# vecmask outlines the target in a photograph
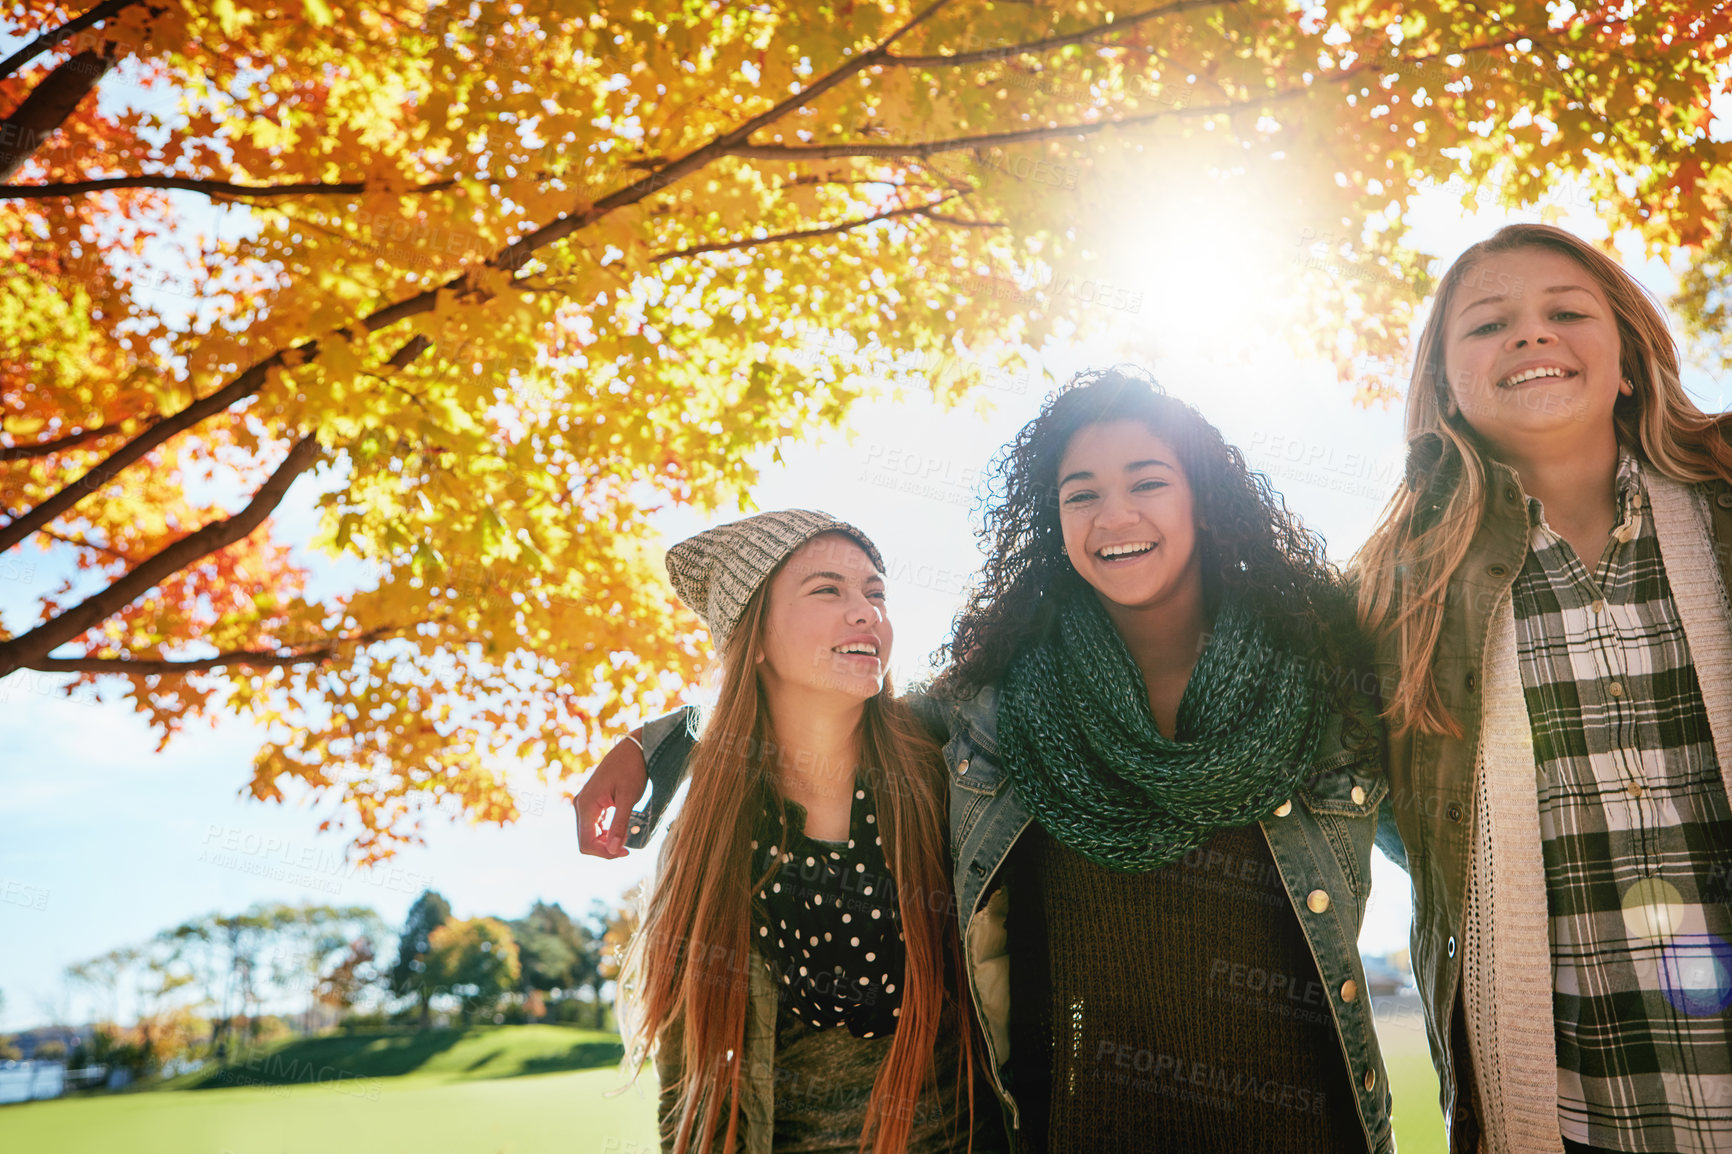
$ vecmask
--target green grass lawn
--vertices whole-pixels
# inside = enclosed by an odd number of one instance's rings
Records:
[[[369,1093],[343,1092],[344,1083],[216,1090],[205,1093],[142,1093],[11,1106],[0,1109],[0,1149],[76,1154],[316,1154],[357,1151],[373,1154],[578,1154],[582,1152],[645,1154],[654,1150],[653,1083],[611,1099],[604,1094],[620,1081],[616,1068],[475,1081],[419,1074],[385,1080]]]
[[[214,1080],[205,1072],[187,1076],[163,1090],[0,1107],[0,1151],[63,1154],[310,1154],[354,1150],[388,1154],[653,1154],[655,1145],[653,1069],[619,1095],[618,1042],[609,1035],[548,1025],[437,1031],[395,1037],[341,1036],[297,1041],[268,1050],[229,1070],[227,1081],[253,1077],[254,1084],[199,1089]],[[1396,1133],[1402,1154],[1443,1154],[1445,1148],[1433,1074],[1418,1020],[1403,1014],[1379,1021],[1396,1104]],[[608,1064],[599,1069],[572,1069],[594,1059]]]
[[[535,1025],[437,1029],[401,1034],[338,1034],[290,1041],[264,1048],[216,1072],[199,1071],[166,1084],[165,1088],[209,1090],[243,1086],[321,1083],[345,1079],[373,1080],[415,1074],[459,1079],[506,1077],[594,1068],[619,1063],[623,1052],[618,1036],[610,1033],[559,1026]]]
[[[648,1154],[655,1149],[653,1070],[636,1086],[610,1097],[620,1083],[618,1038],[554,1025],[438,1030],[403,1036],[336,1035],[267,1048],[215,1076],[201,1070],[157,1090],[0,1107],[0,1151],[65,1154],[300,1154],[361,1150],[371,1154],[600,1154]]]

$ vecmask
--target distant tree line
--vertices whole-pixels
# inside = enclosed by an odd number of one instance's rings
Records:
[[[536,901],[522,918],[454,918],[444,896],[428,889],[413,903],[401,928],[392,928],[372,907],[261,902],[238,914],[211,913],[66,967],[67,981],[92,999],[95,1020],[69,1050],[63,1042],[35,1040],[37,1030],[0,1042],[0,1059],[63,1058],[75,1067],[99,1064],[127,1071],[130,1077],[169,1076],[214,1061],[220,1064],[287,1033],[309,1034],[331,1029],[426,1028],[435,1024],[554,1022],[611,1030],[614,946],[630,931],[626,913],[598,900],[576,918],[556,903]]]

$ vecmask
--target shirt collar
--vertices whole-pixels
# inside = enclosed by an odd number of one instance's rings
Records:
[[[1627,521],[1632,513],[1639,512],[1643,504],[1645,496],[1645,486],[1642,469],[1638,458],[1628,449],[1620,445],[1618,464],[1615,483],[1615,493],[1620,515],[1620,521]]]
[[[1617,528],[1629,525],[1645,509],[1646,493],[1642,467],[1639,458],[1620,443],[1618,459],[1615,471],[1614,494],[1618,515]],[[1528,496],[1526,504],[1530,529],[1537,529],[1544,524],[1543,507],[1538,498]]]

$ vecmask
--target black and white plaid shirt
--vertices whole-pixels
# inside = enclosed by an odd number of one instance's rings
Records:
[[[1620,521],[1591,575],[1571,547],[1545,525],[1539,501],[1529,498],[1530,552],[1512,591],[1521,674],[1534,744],[1554,983],[1560,1122],[1564,1137],[1596,1147],[1629,1152],[1732,1151],[1732,817],[1692,659],[1662,561],[1638,460],[1625,452],[1615,481]]]

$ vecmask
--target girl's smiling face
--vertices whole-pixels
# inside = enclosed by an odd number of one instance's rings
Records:
[[[1061,459],[1057,477],[1060,522],[1067,555],[1080,576],[1106,600],[1127,608],[1149,608],[1179,597],[1191,604],[1200,603],[1201,575],[1193,494],[1174,448],[1137,420],[1120,420],[1085,426],[1073,436]]]
[[[885,579],[859,544],[843,533],[825,533],[811,539],[794,552],[770,581],[759,672],[768,690],[794,688],[842,695],[863,700],[877,694],[882,688],[894,637],[886,604]]]
[[[1621,380],[1619,334],[1614,312],[1602,288],[1581,264],[1561,253],[1542,248],[1526,248],[1490,255],[1468,270],[1455,291],[1443,338],[1450,404],[1493,448],[1519,452],[1533,449],[1538,442],[1601,436],[1612,429],[1612,413],[1619,394],[1632,391]]]

